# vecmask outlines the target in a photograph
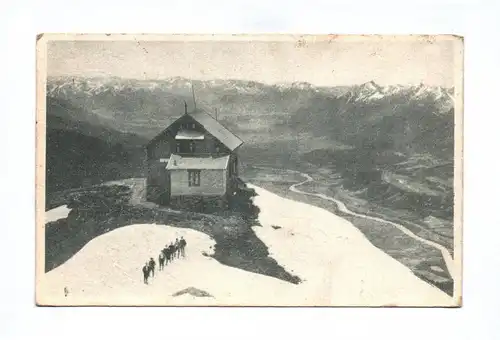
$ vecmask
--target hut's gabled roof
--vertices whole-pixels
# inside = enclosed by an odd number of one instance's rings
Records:
[[[207,132],[208,132],[216,138],[228,148],[232,151],[239,147],[239,146],[243,144],[243,141],[235,135],[218,121],[206,112],[202,110],[197,110],[191,113],[188,113],[191,117],[205,128]]]
[[[187,113],[184,115],[188,115],[201,125],[203,126],[206,131],[216,138],[222,143],[231,151],[233,151],[243,144],[242,140],[225,127],[218,121],[204,110],[197,109],[193,111]],[[169,127],[184,116],[183,115],[170,124],[167,128],[151,140],[148,144],[148,146],[157,140],[161,138]]]

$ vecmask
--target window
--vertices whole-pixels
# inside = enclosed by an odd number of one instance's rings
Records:
[[[222,149],[222,145],[219,141],[215,141],[215,152],[218,153],[222,152],[223,148]]]
[[[195,143],[196,142],[192,141],[190,143],[190,152],[193,153],[195,152]]]
[[[200,179],[201,171],[199,170],[188,170],[188,182],[190,187],[196,186],[200,186]]]
[[[176,153],[180,153],[181,151],[181,147],[180,142],[177,142],[176,145]]]
[[[195,129],[195,125],[193,122],[191,125],[191,129]]]

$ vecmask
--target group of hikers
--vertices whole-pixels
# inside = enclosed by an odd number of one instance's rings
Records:
[[[175,242],[171,242],[170,244],[165,246],[160,252],[158,259],[159,266],[158,270],[160,271],[163,270],[167,264],[177,258],[185,257],[185,250],[187,243],[185,239],[182,236],[179,240],[177,237]],[[156,264],[155,260],[151,257],[149,261],[145,263],[144,267],[142,268],[144,280],[144,283],[147,284],[150,277],[154,277]]]

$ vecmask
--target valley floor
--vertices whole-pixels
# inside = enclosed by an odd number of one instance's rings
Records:
[[[297,284],[223,265],[211,256],[216,241],[204,233],[186,228],[177,228],[174,222],[170,225],[156,224],[133,224],[116,229],[93,239],[65,263],[39,277],[37,284],[37,301],[41,304],[64,305],[213,305],[333,306],[453,306],[457,301],[435,287],[419,279],[406,267],[371,244],[361,232],[346,220],[324,209],[283,198],[259,187],[252,186],[257,193],[253,203],[260,208],[259,219],[260,225],[252,228],[256,234],[267,246],[272,257],[289,272],[302,280]],[[188,242],[186,259],[177,259],[162,272],[157,273],[148,286],[143,283],[141,269],[148,257],[157,258],[159,250],[167,243],[182,235]],[[65,208],[58,208],[59,213],[53,218],[64,218]],[[202,297],[188,293],[203,292]]]

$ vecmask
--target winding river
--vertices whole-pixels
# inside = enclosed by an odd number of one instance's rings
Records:
[[[448,250],[443,246],[435,242],[428,240],[417,235],[402,225],[376,217],[366,215],[354,212],[348,209],[344,203],[332,197],[322,194],[316,193],[312,193],[298,189],[298,187],[307,183],[315,181],[310,175],[295,170],[286,169],[286,171],[298,174],[306,179],[303,181],[292,185],[288,188],[293,192],[304,195],[317,197],[335,203],[340,211],[349,215],[375,221],[389,224],[395,227],[408,236],[440,251],[442,255],[450,275],[453,280],[455,279],[455,264],[453,258]],[[261,169],[283,170],[285,169],[280,169],[268,167],[254,167]]]

